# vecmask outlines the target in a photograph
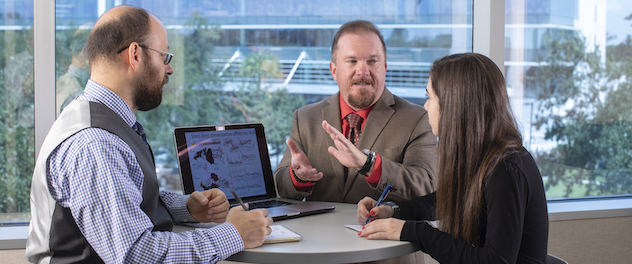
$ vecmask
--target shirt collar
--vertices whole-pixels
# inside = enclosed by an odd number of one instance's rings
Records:
[[[133,112],[129,106],[120,96],[104,86],[95,82],[91,80],[88,80],[86,87],[82,96],[77,99],[83,100],[94,101],[100,102],[112,110],[116,113],[131,127],[136,123],[136,118]]]
[[[346,116],[350,113],[355,113],[359,115],[364,119],[362,120],[366,120],[373,106],[373,105],[367,108],[358,111],[354,111],[343,99],[341,93],[339,96],[340,108],[341,116],[341,120],[346,118]]]

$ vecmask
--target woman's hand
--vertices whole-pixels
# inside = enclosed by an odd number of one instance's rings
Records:
[[[359,224],[364,224],[369,216],[370,215],[372,219],[388,218],[393,216],[393,211],[391,206],[386,205],[382,205],[374,208],[376,201],[370,197],[366,197],[359,201],[358,203],[357,216],[357,220]]]
[[[366,237],[368,239],[383,239],[394,240],[399,241],[401,234],[405,221],[400,219],[392,218],[386,219],[380,219],[373,221],[368,224],[364,226],[362,231],[357,234],[360,236]]]

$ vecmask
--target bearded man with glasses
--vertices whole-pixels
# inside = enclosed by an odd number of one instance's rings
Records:
[[[216,263],[244,249],[260,246],[270,231],[271,220],[266,209],[246,210],[238,206],[230,210],[225,194],[218,188],[185,196],[169,192],[160,192],[153,156],[141,124],[136,121],[135,111],[149,111],[161,104],[162,90],[173,70],[170,64],[173,54],[166,51],[169,47],[165,28],[157,17],[140,8],[129,6],[118,6],[106,12],[96,23],[87,40],[87,51],[91,72],[91,77],[83,93],[65,108],[53,125],[41,148],[34,172],[31,191],[31,208],[32,220],[27,241],[26,256],[31,263]],[[175,222],[224,222],[210,229],[197,229],[176,234],[171,231]]]

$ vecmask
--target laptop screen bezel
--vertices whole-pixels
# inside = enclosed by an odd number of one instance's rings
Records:
[[[220,130],[225,131],[253,128],[255,129],[258,147],[262,166],[264,182],[265,182],[266,194],[262,195],[243,197],[244,201],[259,200],[259,199],[274,198],[276,194],[267,143],[264,127],[262,123],[242,123],[240,124],[232,124],[212,125],[200,126],[174,127],[173,132],[177,159],[181,177],[183,189],[185,194],[189,194],[195,191],[187,147],[186,139],[185,137],[186,133],[195,132],[216,131]],[[235,201],[234,197],[233,199],[229,199],[231,203]],[[224,193],[228,196],[233,196],[229,193]]]

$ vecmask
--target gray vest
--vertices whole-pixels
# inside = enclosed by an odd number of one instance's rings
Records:
[[[55,149],[65,140],[76,133],[86,128],[92,127],[104,129],[121,138],[133,151],[144,175],[142,192],[143,200],[140,206],[150,219],[154,225],[153,231],[171,231],[173,224],[172,219],[164,203],[159,196],[159,185],[156,175],[151,151],[141,138],[120,116],[104,105],[94,102],[76,100],[67,106],[53,125],[46,138],[40,151],[34,171],[31,190],[31,220],[26,250],[26,256],[31,262],[46,263],[68,263],[72,262],[97,263],[103,262],[89,244],[79,230],[72,216],[69,208],[62,207],[50,195],[46,174],[48,159],[51,153]]]

